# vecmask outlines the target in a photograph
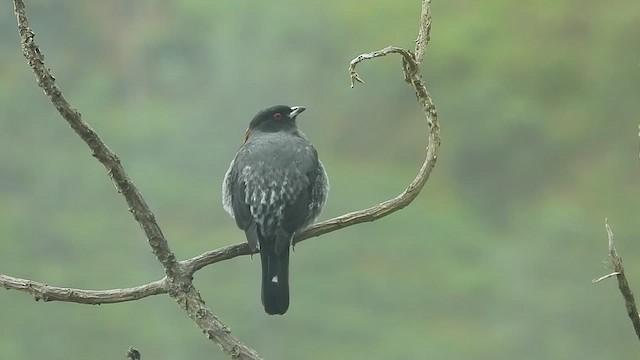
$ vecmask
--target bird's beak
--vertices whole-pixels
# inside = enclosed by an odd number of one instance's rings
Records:
[[[291,107],[292,110],[288,117],[292,119],[293,119],[298,115],[306,110],[306,108],[302,106],[295,106]]]

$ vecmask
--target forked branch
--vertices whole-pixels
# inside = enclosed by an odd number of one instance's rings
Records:
[[[200,295],[193,285],[191,277],[177,261],[168,244],[148,205],[125,171],[118,158],[82,118],[79,112],[69,104],[56,84],[54,78],[44,62],[44,57],[34,41],[35,35],[29,24],[23,0],[13,0],[14,10],[17,20],[23,53],[36,77],[37,82],[60,114],[91,150],[93,155],[103,164],[119,191],[125,199],[135,219],[143,229],[154,254],[164,268],[166,278],[163,282],[164,289],[209,338],[218,344],[225,353],[236,359],[261,359],[257,352],[245,345],[232,335],[227,327],[205,305]],[[88,293],[85,290],[84,295],[95,295],[97,302],[106,302],[107,296],[98,292]],[[33,294],[33,286],[19,287],[13,287]],[[54,292],[43,288],[50,300]],[[63,297],[58,299],[79,300],[76,296]],[[9,287],[4,281],[0,286]],[[144,293],[147,297],[153,293]],[[69,289],[70,292],[78,291]]]
[[[132,214],[144,231],[154,254],[163,266],[166,276],[162,279],[135,288],[98,291],[53,287],[43,284],[0,274],[0,286],[29,293],[37,299],[48,301],[63,301],[90,304],[113,303],[136,300],[148,296],[168,293],[207,336],[218,344],[226,354],[235,359],[260,359],[259,355],[230,334],[229,330],[205,305],[191,280],[192,275],[201,268],[214,263],[252,253],[245,242],[210,251],[183,261],[177,261],[168,244],[148,205],[125,171],[118,158],[82,118],[79,112],[67,102],[50,71],[45,65],[44,58],[34,40],[35,34],[29,25],[23,0],[13,0],[15,14],[17,18],[23,53],[36,77],[38,83],[60,114],[91,150],[93,155],[103,164],[119,191],[124,197]],[[351,83],[363,81],[354,69],[361,62],[394,53],[401,54],[405,79],[413,88],[426,120],[428,142],[425,159],[416,177],[400,195],[370,208],[349,213],[311,226],[295,237],[294,243],[364,222],[375,221],[407,206],[415,199],[426,183],[435,165],[440,144],[440,131],[436,110],[419,69],[430,38],[431,24],[430,0],[423,0],[420,25],[414,51],[392,47],[360,55],[351,61],[349,68]]]

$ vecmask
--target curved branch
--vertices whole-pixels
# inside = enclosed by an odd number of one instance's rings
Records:
[[[312,225],[296,236],[293,244],[315,237],[361,223],[375,221],[407,206],[416,198],[426,183],[436,163],[438,151],[441,142],[440,137],[440,130],[436,109],[420,72],[420,64],[430,38],[431,24],[430,0],[423,0],[422,4],[421,21],[415,52],[392,46],[376,51],[359,55],[350,62],[349,70],[352,88],[355,82],[363,82],[355,70],[356,66],[361,62],[394,53],[402,55],[404,79],[414,88],[417,99],[421,106],[426,120],[428,143],[424,162],[415,178],[401,194],[391,199],[366,209],[349,213]],[[191,274],[208,265],[239,256],[251,254],[249,246],[245,243],[239,243],[203,253],[195,257],[179,262],[184,266],[186,271]]]
[[[166,278],[143,285],[131,288],[106,290],[88,290],[48,286],[48,285],[33,281],[0,274],[0,287],[10,290],[15,290],[30,293],[37,302],[41,300],[45,302],[54,301],[70,302],[95,305],[102,304],[110,304],[138,300],[153,295],[166,294],[168,290]]]

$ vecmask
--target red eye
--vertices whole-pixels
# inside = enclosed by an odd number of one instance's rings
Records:
[[[276,120],[280,120],[282,116],[281,113],[276,113],[273,115],[273,119]]]

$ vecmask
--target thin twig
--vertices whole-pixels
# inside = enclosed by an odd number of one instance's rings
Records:
[[[618,288],[623,297],[627,313],[631,321],[638,339],[640,340],[640,317],[636,305],[634,295],[627,281],[622,262],[622,258],[618,254],[615,248],[614,241],[614,235],[606,219],[605,220],[605,226],[607,234],[608,242],[609,256],[614,272],[611,274],[606,275],[594,281],[594,283],[604,278],[612,277],[614,274],[618,281]]]
[[[430,0],[425,0],[422,2],[420,27],[419,29],[418,36],[415,42],[415,56],[417,64],[421,64],[426,50],[426,47],[430,40],[431,26],[431,15]]]
[[[415,62],[415,59],[413,59],[413,55],[407,50],[398,47],[392,46],[385,47],[386,48],[368,53],[362,54],[353,59],[350,63],[349,69],[350,79],[350,85],[353,89],[355,82],[364,83],[364,82],[355,70],[356,65],[364,60],[368,60],[373,59],[379,57],[385,56],[392,53],[400,53],[403,57],[411,59],[410,62]]]
[[[620,274],[620,272],[613,272],[608,274],[607,274],[600,277],[592,280],[592,283],[597,283],[601,281]]]

